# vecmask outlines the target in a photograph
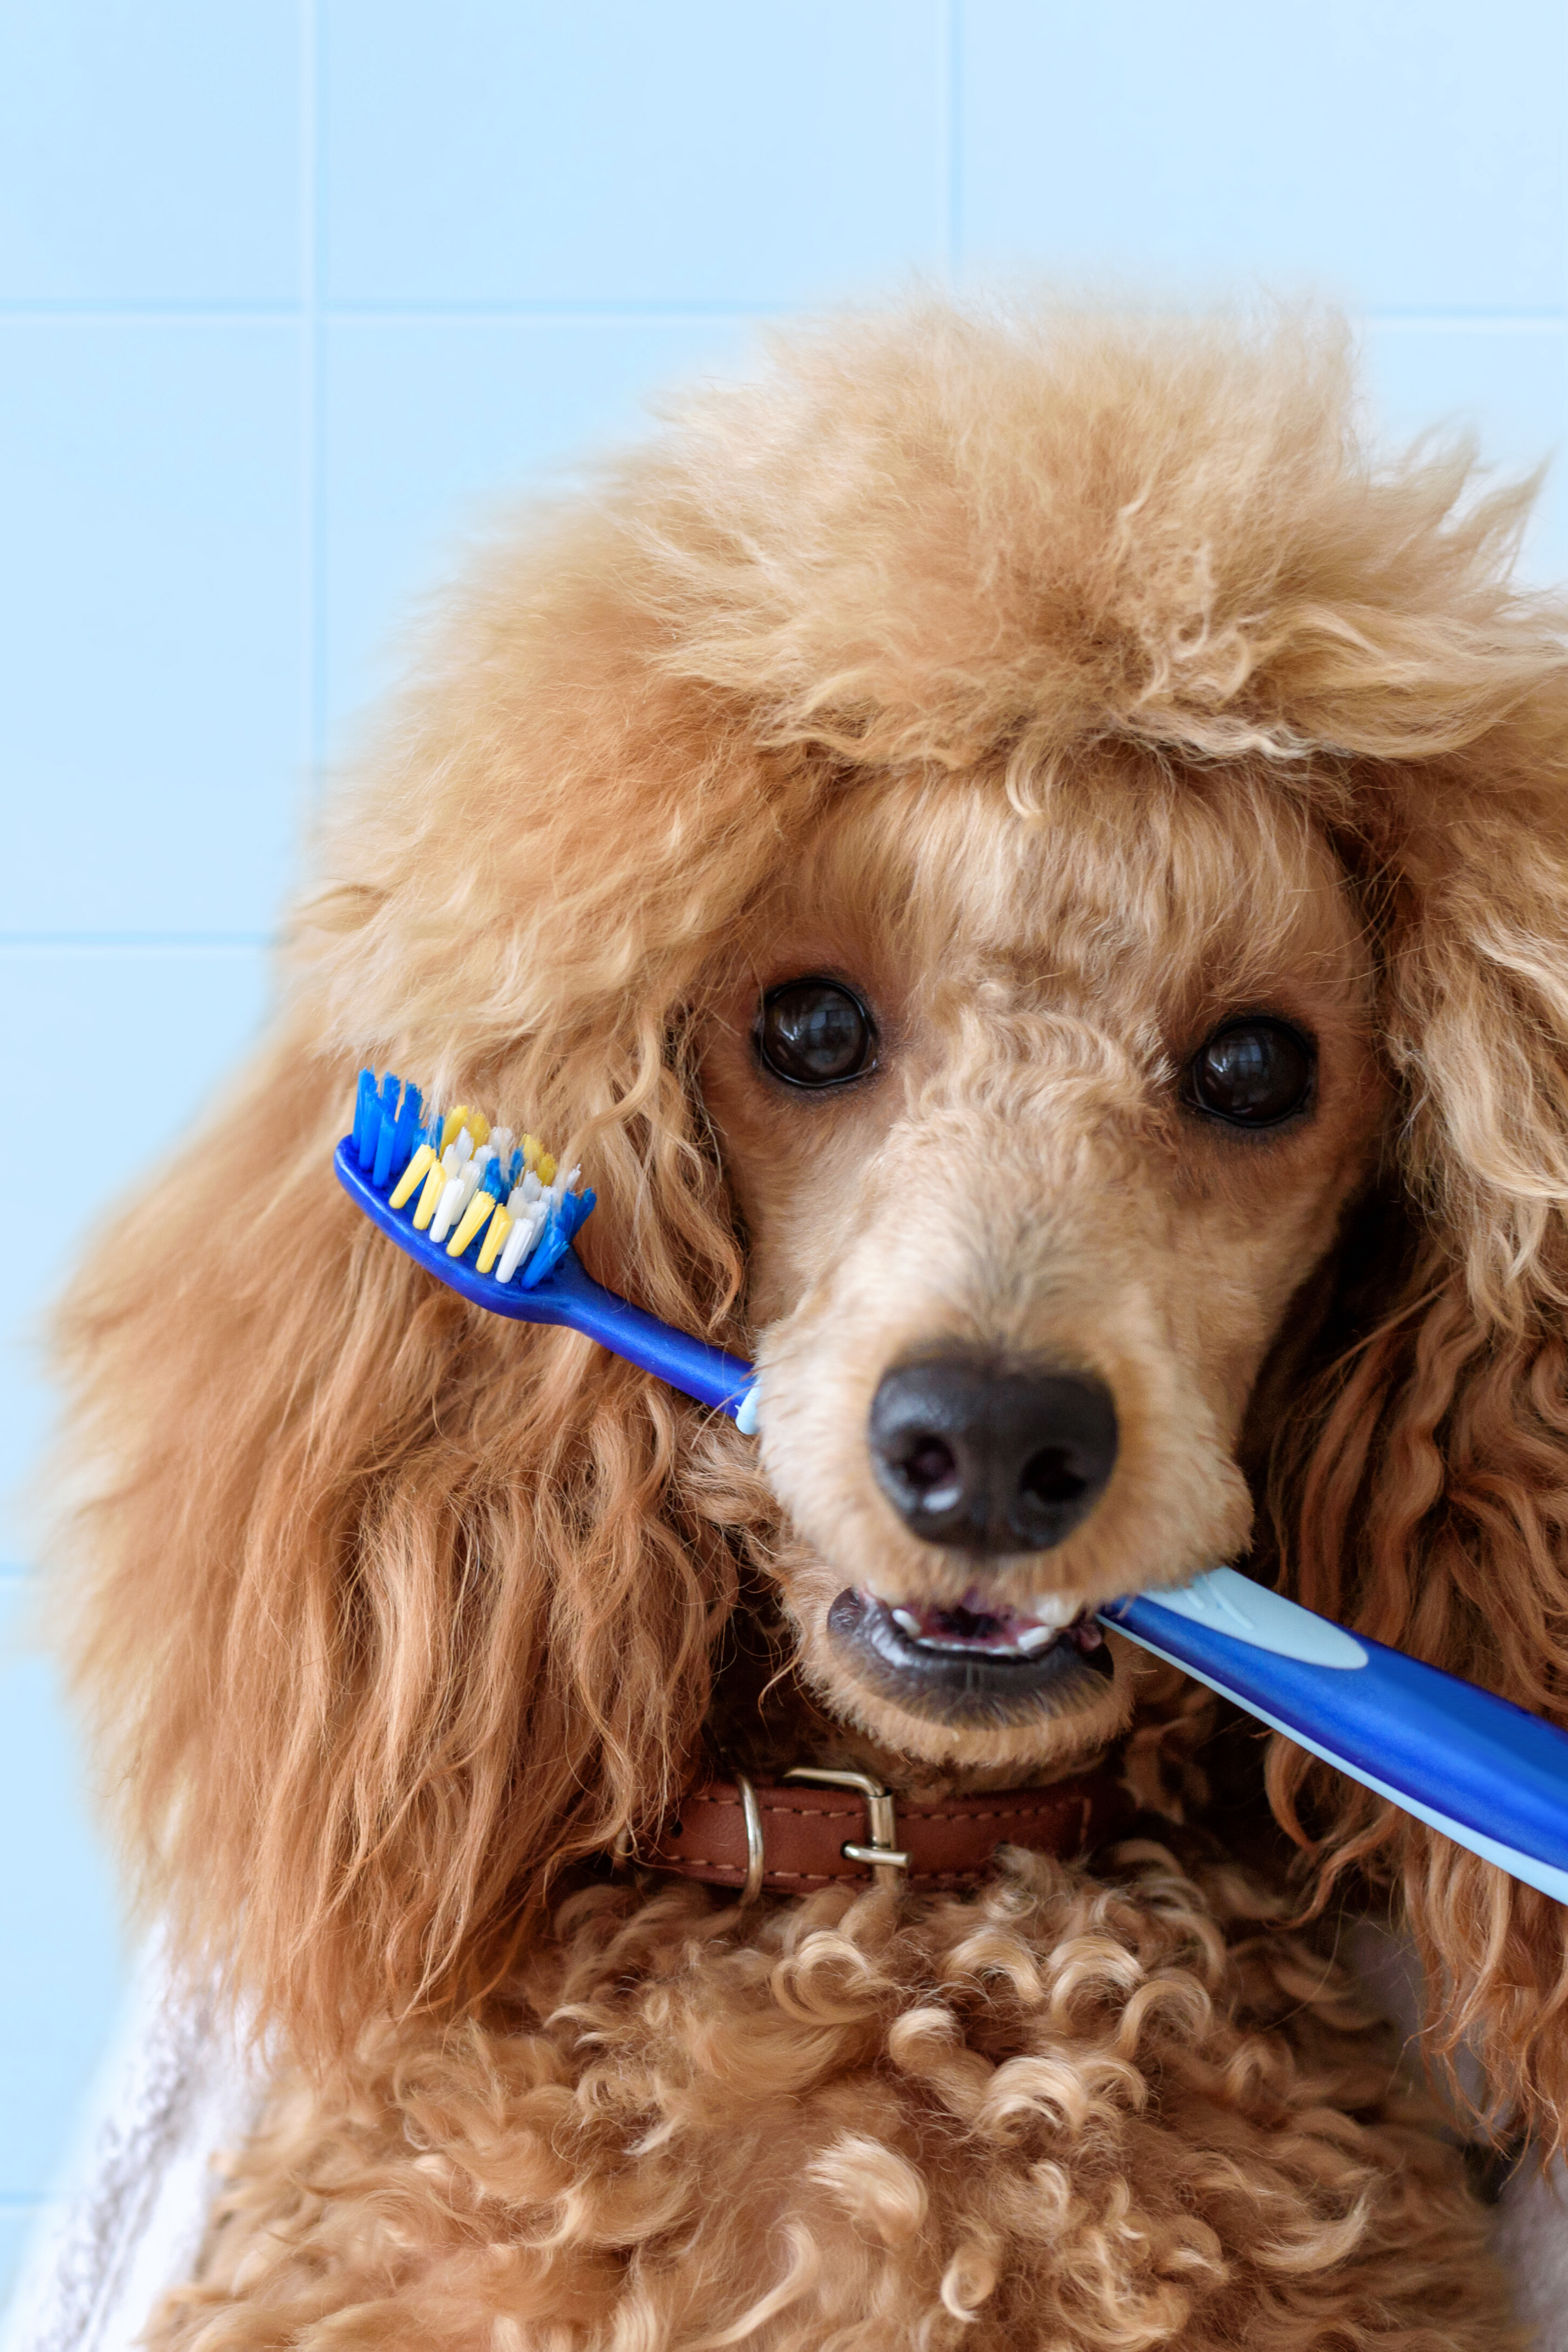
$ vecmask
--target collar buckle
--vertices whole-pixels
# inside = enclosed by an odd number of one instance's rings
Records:
[[[851,1770],[819,1768],[795,1768],[784,1772],[784,1781],[811,1785],[847,1788],[858,1793],[866,1802],[868,1836],[865,1843],[847,1840],[839,1849],[845,1858],[869,1866],[875,1885],[898,1892],[910,1865],[910,1854],[899,1849],[895,1801],[891,1792],[870,1776]]]

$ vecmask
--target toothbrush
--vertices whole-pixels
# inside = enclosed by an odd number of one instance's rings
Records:
[[[755,1433],[755,1382],[751,1364],[659,1321],[593,1281],[571,1247],[573,1237],[595,1205],[595,1193],[574,1189],[580,1171],[562,1171],[534,1137],[517,1139],[463,1105],[445,1114],[423,1104],[419,1090],[389,1076],[378,1087],[372,1072],[360,1072],[353,1132],[336,1148],[334,1170],[349,1195],[416,1262],[471,1303],[511,1318],[575,1329],[699,1402],[730,1415],[747,1435]]]
[[[1096,1620],[1178,1666],[1318,1757],[1511,1875],[1568,1905],[1568,1734],[1492,1694],[1327,1621],[1224,1566],[1182,1587],[1116,1600],[1099,1608]],[[352,1198],[414,1261],[470,1302],[508,1318],[574,1328],[755,1433],[757,1391],[752,1365],[672,1328],[594,1282],[571,1245],[595,1199],[530,1135],[519,1140],[463,1105],[445,1113],[424,1105],[418,1088],[361,1072],[353,1132],[337,1146],[335,1173]]]

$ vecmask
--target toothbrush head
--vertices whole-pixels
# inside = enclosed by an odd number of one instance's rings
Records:
[[[542,1319],[531,1297],[560,1264],[595,1203],[595,1193],[577,1189],[580,1169],[562,1170],[536,1137],[494,1126],[466,1104],[446,1110],[425,1103],[417,1087],[361,1070],[353,1131],[339,1144],[333,1163],[340,1181],[363,1209],[415,1260],[472,1302],[520,1319]]]
[[[511,1319],[574,1329],[754,1433],[757,1410],[753,1368],[742,1360],[664,1323],[593,1280],[570,1245],[595,1204],[595,1192],[577,1189],[579,1169],[562,1170],[536,1138],[497,1128],[466,1105],[444,1111],[425,1106],[416,1088],[364,1071],[360,1076],[353,1129],[336,1147],[334,1171],[349,1196],[414,1261],[471,1304]]]

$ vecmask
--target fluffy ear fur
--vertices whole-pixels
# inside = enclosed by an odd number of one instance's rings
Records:
[[[1568,735],[1568,688],[1560,664],[1543,673],[1530,704],[1484,737],[1464,761],[1441,762],[1420,779],[1380,780],[1401,815],[1380,859],[1384,1041],[1400,1086],[1401,1117],[1390,1149],[1401,1202],[1371,1208],[1353,1317],[1339,1325],[1340,1351],[1302,1415],[1283,1429],[1274,1488],[1281,1547],[1301,1600],[1389,1643],[1484,1684],[1534,1712],[1568,1723],[1568,835],[1562,793]],[[1320,1896],[1352,1865],[1397,1884],[1426,1967],[1435,2043],[1449,2052],[1467,2035],[1480,2051],[1500,2109],[1568,2137],[1568,1913],[1276,1740],[1269,1775],[1277,1808],[1289,1822],[1309,1774],[1321,1846]],[[1366,1282],[1368,1246],[1384,1260]]]
[[[463,653],[414,700],[374,777],[342,817],[291,953],[292,995],[279,1034],[215,1122],[180,1153],[179,1172],[100,1242],[64,1315],[64,1349],[80,1403],[71,1442],[91,1463],[67,1642],[148,1902],[170,1906],[193,1959],[217,1956],[306,2048],[339,2044],[372,2009],[472,2002],[502,1969],[560,1867],[645,1829],[689,1764],[707,1704],[710,1646],[731,1602],[738,1558],[766,1506],[737,1433],[574,1335],[500,1322],[437,1290],[345,1202],[330,1171],[360,1059],[392,1066],[589,1155],[600,1204],[583,1239],[592,1269],[668,1319],[744,1346],[734,1315],[742,1269],[721,1181],[683,1065],[691,981],[770,853],[769,776],[628,659],[624,608],[605,630],[565,545],[545,559],[548,590],[510,572],[479,592],[457,628]]]

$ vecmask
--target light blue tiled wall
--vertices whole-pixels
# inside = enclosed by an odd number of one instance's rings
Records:
[[[758,320],[924,275],[962,280],[998,270],[1180,298],[1260,283],[1341,296],[1361,317],[1373,388],[1393,431],[1463,416],[1505,466],[1530,465],[1558,444],[1568,411],[1568,12],[1559,0],[0,0],[0,981],[11,1103],[87,1102],[112,1140],[62,1187],[38,1189],[13,1150],[0,1278],[0,1482],[13,1497],[37,1455],[46,1412],[28,1333],[100,1201],[174,1132],[257,1025],[267,996],[266,950],[321,761],[386,677],[396,623],[495,496],[522,490],[637,421],[640,397],[667,382],[741,363]],[[121,1970],[109,1875],[87,1825],[47,1670],[19,1642],[28,1538],[12,1500],[0,1543],[0,2273],[51,2177],[104,2035]],[[1529,558],[1538,573],[1568,572],[1568,509],[1550,487]]]

